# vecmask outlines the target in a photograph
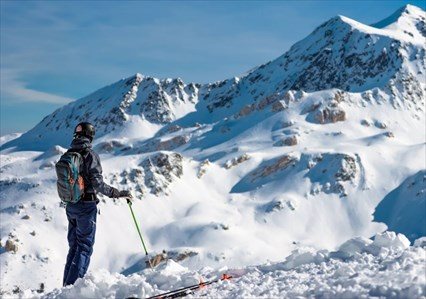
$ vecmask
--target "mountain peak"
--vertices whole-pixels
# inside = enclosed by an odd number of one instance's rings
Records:
[[[378,22],[371,25],[373,27],[380,29],[395,29],[395,28],[408,23],[416,23],[423,22],[423,28],[426,20],[426,15],[425,11],[421,8],[413,5],[407,4],[396,11],[388,17]]]

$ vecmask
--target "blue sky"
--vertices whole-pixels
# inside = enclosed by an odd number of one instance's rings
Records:
[[[425,1],[143,1],[2,1],[0,19],[1,79],[0,130],[1,135],[29,130],[46,115],[68,102],[86,95],[101,87],[137,73],[159,77],[180,77],[186,82],[210,82],[240,75],[251,68],[280,56],[294,43],[303,38],[324,21],[339,14],[370,24],[387,17],[400,7],[409,3],[425,9]]]

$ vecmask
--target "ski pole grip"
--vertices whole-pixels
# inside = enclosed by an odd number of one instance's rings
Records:
[[[130,199],[126,198],[127,203],[130,205],[132,205],[132,203]]]

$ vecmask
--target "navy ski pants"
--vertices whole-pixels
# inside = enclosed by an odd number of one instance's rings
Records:
[[[83,277],[87,271],[90,262],[90,258],[93,251],[93,247],[95,238],[96,227],[97,205],[96,201],[80,201],[74,204],[67,204],[66,209],[66,213],[68,220],[68,237],[69,248],[64,273],[63,284],[64,286],[73,284],[79,278]]]

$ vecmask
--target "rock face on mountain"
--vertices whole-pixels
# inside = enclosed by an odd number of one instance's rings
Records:
[[[120,173],[115,173],[109,176],[109,180],[111,184],[120,185],[131,190],[137,198],[141,198],[148,192],[157,196],[170,194],[168,186],[174,181],[179,179],[183,174],[183,158],[179,153],[165,152],[159,152],[157,153],[148,155],[140,162],[138,166],[134,167],[130,170],[125,170]]]
[[[425,11],[412,6],[406,6],[385,20],[370,26],[339,16],[324,23],[278,58],[253,69],[243,76],[207,84],[185,83],[179,79],[157,79],[138,74],[114,83],[59,109],[44,119],[33,129],[13,139],[2,138],[0,161],[0,199],[1,203],[0,244],[14,242],[16,249],[9,243],[8,252],[0,255],[2,289],[13,290],[15,281],[34,289],[48,277],[53,277],[45,289],[60,285],[61,270],[57,265],[64,260],[65,218],[56,193],[54,165],[71,141],[74,126],[82,120],[94,123],[97,131],[93,147],[101,156],[104,180],[117,188],[131,190],[136,199],[133,205],[153,256],[161,256],[161,252],[197,252],[196,256],[189,255],[184,262],[189,267],[237,267],[280,259],[300,245],[333,250],[350,238],[361,236],[360,243],[388,227],[398,233],[404,233],[412,240],[424,235],[424,200],[426,60]],[[98,242],[100,258],[92,263],[97,267],[129,273],[139,266],[136,247],[110,245],[135,243],[134,227],[122,200],[102,198]],[[37,267],[37,278],[23,281],[27,267]],[[46,244],[44,234],[51,236],[53,241]],[[358,244],[345,244],[347,250]]]

